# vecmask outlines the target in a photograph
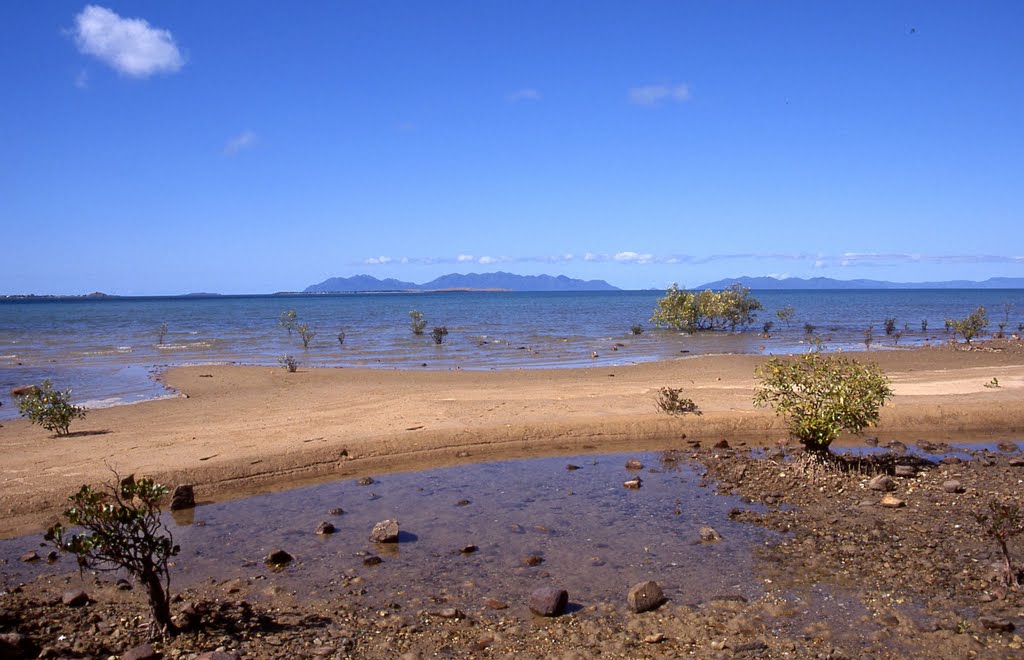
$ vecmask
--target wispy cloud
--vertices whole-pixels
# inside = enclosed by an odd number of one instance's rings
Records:
[[[251,148],[256,145],[258,138],[256,134],[252,131],[247,130],[229,140],[223,148],[223,154],[230,156],[235,155],[244,150]]]
[[[519,89],[513,92],[508,95],[508,100],[513,102],[530,101],[541,101],[542,96],[539,90],[531,88],[522,88],[524,89]]]
[[[88,5],[75,17],[74,38],[80,52],[94,56],[124,75],[139,78],[145,78],[156,73],[165,72],[171,73],[180,70],[185,63],[170,31],[153,27],[144,19],[123,18],[110,9],[94,5]]]
[[[466,254],[421,257],[409,256],[376,256],[365,259],[362,263],[372,265],[382,265],[396,262],[410,264],[469,264],[492,265],[500,263],[569,263],[579,261],[590,263],[611,263],[628,265],[672,264],[700,265],[718,262],[743,261],[770,261],[804,263],[816,269],[821,269],[833,266],[847,267],[862,266],[886,266],[913,263],[954,264],[1013,264],[1024,265],[1024,256],[990,255],[931,255],[900,253],[866,253],[846,252],[838,254],[810,253],[737,253],[702,255],[644,253],[630,250],[625,250],[612,253],[581,252],[544,255],[510,256],[477,256]]]
[[[665,101],[680,103],[691,100],[691,94],[688,84],[662,85],[650,85],[631,88],[628,93],[629,100],[632,104],[647,106],[656,106]]]
[[[74,82],[75,87],[79,89],[84,89],[88,88],[88,72],[83,69],[76,76]]]

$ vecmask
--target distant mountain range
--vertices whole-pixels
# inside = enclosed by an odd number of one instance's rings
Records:
[[[829,289],[838,290],[861,289],[1024,289],[1024,278],[995,277],[982,281],[957,280],[933,282],[903,283],[865,279],[841,280],[822,277],[805,279],[801,278],[754,277],[744,276],[742,277],[724,279],[706,283],[694,288],[699,289],[722,289],[737,283],[754,290],[818,290]]]
[[[602,280],[581,280],[562,276],[536,275],[526,276],[503,272],[488,273],[448,274],[422,284],[402,281],[390,278],[381,280],[370,275],[358,275],[346,278],[335,277],[305,288],[303,293],[375,292],[402,291],[471,290],[540,291],[615,291],[619,289]]]

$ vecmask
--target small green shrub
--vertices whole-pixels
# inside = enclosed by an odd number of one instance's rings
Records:
[[[116,480],[99,490],[85,484],[69,498],[71,506],[62,514],[69,527],[81,529],[73,534],[59,522],[46,532],[45,538],[60,550],[75,555],[81,569],[89,568],[102,571],[123,570],[138,580],[146,592],[153,621],[151,637],[174,630],[170,612],[170,559],[179,553],[179,547],[174,544],[171,532],[161,520],[160,500],[169,490],[148,478]]]
[[[988,503],[989,513],[976,514],[976,519],[985,534],[995,540],[1001,551],[1004,563],[1003,570],[1004,583],[1008,586],[1019,587],[1019,577],[1014,567],[1008,547],[1008,543],[1011,538],[1024,533],[1024,512],[1019,505],[1013,502],[999,502],[992,498]]]
[[[706,290],[701,292],[686,291],[673,284],[666,292],[665,296],[658,300],[656,308],[651,318],[651,322],[660,327],[670,327],[676,330],[687,332],[693,332],[715,330],[733,330],[750,325],[756,318],[756,311],[762,309],[761,303],[750,295],[750,290],[737,283],[721,291]]]
[[[886,336],[890,336],[894,333],[896,326],[896,322],[895,318],[887,318],[884,322],[884,328]]]
[[[168,323],[162,323],[157,330],[157,340],[158,345],[162,345],[168,332]]]
[[[873,333],[873,325],[869,325],[864,331],[864,343],[866,350],[870,350],[870,346],[873,341],[874,336]]]
[[[299,335],[303,345],[303,348],[308,350],[310,341],[316,336],[316,332],[307,324],[303,323],[303,324],[298,325],[296,329]]]
[[[279,319],[279,325],[287,330],[290,337],[297,324],[297,312],[293,308],[292,310],[288,310],[282,313]]]
[[[776,311],[776,315],[779,320],[785,324],[788,329],[795,312],[793,305],[786,305]]]
[[[755,373],[758,379],[753,404],[759,407],[773,407],[777,414],[787,417],[790,431],[808,450],[827,452],[831,443],[844,431],[858,433],[879,420],[879,410],[893,394],[886,376],[877,366],[862,364],[848,357],[811,352],[791,359],[774,358],[758,367]]]
[[[445,338],[448,334],[448,329],[444,326],[440,326],[432,328],[431,335],[433,340],[435,344],[440,345],[445,341]]]
[[[643,334],[644,330],[643,326],[639,324],[635,324],[631,326],[631,333],[634,335],[639,335]]]
[[[287,354],[281,357],[280,357],[278,361],[280,365],[290,373],[296,372],[299,366],[299,361],[292,356]]]
[[[990,381],[984,384],[984,387],[989,388],[999,388],[1000,384],[997,377],[993,377]]]
[[[71,390],[67,389],[62,391],[54,389],[50,380],[46,379],[41,384],[25,394],[18,396],[18,405],[20,415],[28,418],[31,422],[39,425],[58,436],[66,436],[69,432],[70,425],[73,420],[84,418],[87,412],[84,407],[76,406],[70,403]]]
[[[812,336],[816,330],[816,326],[808,322],[804,324],[803,328],[806,336]]]
[[[409,312],[411,332],[412,331],[414,335],[422,335],[427,325],[427,321],[424,319],[424,315],[419,310],[414,310]]]
[[[656,404],[659,410],[671,415],[683,415],[689,413],[701,415],[699,408],[691,399],[682,396],[683,388],[666,387],[661,387],[658,393]]]
[[[987,327],[989,322],[987,316],[985,307],[980,306],[967,317],[961,320],[947,319],[947,323],[952,329],[956,335],[962,336],[967,344],[968,344]]]
[[[768,337],[774,325],[774,322],[770,320],[766,320],[762,325],[762,334],[766,337]]]

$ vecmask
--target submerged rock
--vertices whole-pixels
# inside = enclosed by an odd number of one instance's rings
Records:
[[[173,492],[170,505],[170,510],[175,511],[184,509],[195,508],[194,486],[190,484],[181,484],[176,487]]]
[[[335,526],[331,523],[327,521],[324,521],[319,524],[315,530],[316,535],[329,535],[334,534],[336,530]]]
[[[286,551],[282,549],[277,549],[268,554],[265,559],[265,563],[272,566],[285,566],[295,558]]]
[[[540,588],[531,593],[529,600],[529,607],[530,611],[539,616],[546,617],[554,617],[563,613],[568,603],[568,596],[567,591],[555,588]]]
[[[712,527],[706,525],[699,530],[700,541],[706,543],[717,542],[722,538],[719,532]]]
[[[640,460],[632,458],[627,460],[625,464],[625,468],[629,470],[642,470],[644,466]]]
[[[397,521],[388,519],[375,524],[370,534],[369,541],[376,543],[394,543],[398,542],[399,532],[399,524]]]
[[[628,480],[623,483],[623,486],[628,489],[639,489],[642,484],[642,479],[639,477],[635,477],[632,479]]]
[[[646,581],[635,585],[630,589],[627,595],[627,602],[631,610],[637,613],[641,613],[653,610],[660,606],[665,600],[664,593],[656,581]]]

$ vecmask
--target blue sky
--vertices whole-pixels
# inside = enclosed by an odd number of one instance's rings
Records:
[[[3,101],[0,105],[0,219],[4,240],[0,292],[169,294],[199,291],[234,293],[297,290],[328,277],[361,273],[423,282],[444,273],[499,270],[604,279],[623,288],[661,287],[747,274],[922,280],[1024,276],[1024,38],[1024,4],[1017,2],[514,2],[239,3],[235,2],[7,2],[0,9],[7,33],[0,44]]]

